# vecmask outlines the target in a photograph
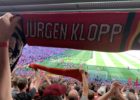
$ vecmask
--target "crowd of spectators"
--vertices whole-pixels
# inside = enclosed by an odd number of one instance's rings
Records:
[[[45,75],[41,76],[42,71],[40,70],[35,70],[35,72],[33,76],[25,77],[16,75],[14,71],[13,70],[12,77],[12,96],[14,100],[139,100],[140,94],[140,90],[137,88],[136,88],[133,86],[128,85],[128,83],[123,83],[116,81],[103,81],[97,78],[91,82],[88,81],[89,76],[90,77],[82,68],[78,70],[81,72],[82,76],[82,82],[72,78],[67,78],[64,76],[56,76],[58,77],[53,76],[49,76],[45,71]]]

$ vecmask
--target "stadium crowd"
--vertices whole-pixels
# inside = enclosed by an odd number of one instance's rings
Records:
[[[10,13],[6,13],[6,14],[0,17],[0,72],[0,100],[139,100],[139,96],[140,92],[137,88],[129,87],[129,85],[125,85],[117,81],[116,81],[109,83],[105,83],[97,79],[96,80],[92,82],[88,82],[88,73],[83,70],[81,65],[79,72],[82,77],[82,81],[80,82],[76,80],[72,79],[68,80],[65,80],[62,76],[58,78],[48,77],[47,74],[43,76],[39,75],[39,70],[35,69],[35,73],[34,77],[28,76],[30,77],[25,77],[17,76],[14,72],[11,74],[9,58],[9,54],[8,49],[9,39],[11,36],[20,18],[19,17],[15,17]]]
[[[91,82],[88,81],[88,77],[90,77],[82,68],[78,70],[81,72],[82,76],[82,82],[72,78],[67,78],[63,76],[59,76],[55,77],[53,76],[49,76],[47,72],[44,76],[41,75],[41,71],[39,70],[35,70],[35,75],[29,77],[25,77],[17,76],[13,70],[12,77],[12,96],[14,100],[58,100],[139,100],[140,95],[140,91],[132,86],[128,85],[128,83],[121,83],[117,81],[112,82],[108,81],[103,81],[97,78]]]

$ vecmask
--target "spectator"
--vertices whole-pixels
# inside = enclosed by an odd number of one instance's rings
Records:
[[[68,96],[68,100],[80,100],[80,97],[78,93],[75,89],[73,89],[69,91]]]
[[[66,87],[63,85],[55,84],[53,84],[48,86],[44,89],[43,93],[43,97],[42,95],[41,100],[62,100],[62,96],[66,93]]]
[[[89,90],[88,96],[88,100],[94,100],[94,92],[91,90]]]
[[[31,83],[31,87],[28,87],[29,83],[28,85],[29,81],[27,80],[29,79],[23,78],[18,79],[17,84],[17,85],[19,89],[19,93],[16,94],[13,99],[16,100],[29,100],[33,99],[35,95],[39,85],[40,81],[40,79],[38,75],[38,74],[37,70],[35,74],[35,78]],[[29,92],[27,90],[28,88]]]
[[[27,94],[26,90],[28,87],[28,82],[26,78],[20,78],[17,83],[18,87],[20,91],[19,93],[15,95],[14,100],[31,100],[34,96],[36,92],[36,90],[34,89],[30,89],[32,90],[28,93]]]
[[[19,77],[15,77],[17,76],[13,77],[12,82],[12,97],[14,98],[17,93],[19,93],[19,89],[17,84]]]
[[[129,92],[126,96],[127,99],[130,100],[137,100],[135,94],[131,92]]]
[[[109,91],[102,96],[98,98],[100,99],[97,100],[108,100],[110,98],[117,100],[125,100],[125,99],[121,93],[120,90],[121,84],[118,82],[113,82]],[[114,99],[114,97],[115,97],[115,98]]]
[[[8,13],[4,14],[4,15],[0,17],[0,72],[1,70],[0,77],[0,90],[1,88],[0,95],[0,100],[12,100],[12,96],[10,92],[7,91],[11,91],[11,84],[10,69],[9,56],[8,49],[9,39],[14,31],[15,27],[16,27],[18,22],[20,18],[18,17],[14,17],[11,13]]]

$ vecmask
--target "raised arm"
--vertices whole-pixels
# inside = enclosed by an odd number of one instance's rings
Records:
[[[118,87],[116,90],[116,91],[119,99],[122,100],[126,100],[121,91]]]
[[[49,78],[48,77],[47,73],[46,72],[45,78],[49,85],[51,85],[52,84]]]
[[[8,49],[9,39],[12,34],[17,23],[19,19],[19,17],[13,17],[13,15],[9,13],[6,13],[6,14],[0,17],[0,100],[12,100],[11,91],[11,74],[10,69],[9,58]]]
[[[82,75],[82,81],[83,87],[82,91],[83,89],[82,95],[87,97],[88,95],[89,88],[88,83],[88,79],[86,74],[82,67],[82,65],[79,70],[80,71]]]
[[[98,98],[100,99],[97,100],[107,100],[115,93],[113,92],[117,92],[115,91],[120,87],[120,83],[118,82],[113,82],[111,85],[111,89],[106,93],[102,96]],[[121,100],[123,100],[122,98]]]
[[[120,100],[125,100],[121,93],[120,88],[123,86],[118,82],[116,81],[112,83],[111,86],[110,90],[98,99],[99,100],[107,100],[112,96],[113,96],[114,93],[116,93],[119,99]]]
[[[31,89],[33,88],[37,89],[35,90],[37,91],[40,84],[41,80],[38,70],[35,70],[35,76],[31,83],[30,87]]]

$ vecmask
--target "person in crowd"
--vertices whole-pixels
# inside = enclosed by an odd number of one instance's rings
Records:
[[[94,92],[91,90],[89,90],[88,96],[88,100],[94,100]]]
[[[33,99],[38,89],[40,83],[40,79],[39,74],[36,74],[39,72],[36,71],[35,75],[35,79],[32,81],[30,86],[29,91],[27,91],[28,87],[28,82],[29,82],[27,78],[19,78],[17,82],[17,85],[19,89],[19,93],[16,94],[13,99],[16,100],[29,100]]]
[[[64,85],[60,85],[60,84],[55,83],[53,84],[52,84],[48,86],[44,89],[43,90],[42,97],[41,95],[41,100],[60,100],[64,99],[62,98],[66,92],[66,87]]]
[[[88,84],[88,79],[87,74],[82,68],[82,67],[81,65],[79,71],[81,72],[82,76],[82,85],[83,83],[82,91],[82,95],[80,95],[80,87],[76,86],[78,85],[76,82],[68,88],[70,88],[70,89],[68,93],[67,100],[88,100],[88,93],[89,89]]]
[[[4,15],[0,17],[0,63],[1,61],[0,66],[0,71],[1,69],[0,78],[0,89],[1,87],[0,94],[0,100],[12,100],[12,94],[8,91],[11,91],[11,72],[9,58],[9,51],[8,53],[9,47],[8,49],[9,45],[9,40],[13,33],[14,33],[15,27],[19,26],[18,25],[18,23],[20,19],[20,17],[12,15],[11,13],[8,13],[4,14]],[[15,99],[20,100],[18,99],[16,98],[21,97],[19,95],[24,93],[24,94],[26,93],[26,89],[28,81],[27,80],[22,78],[23,79],[18,79],[17,85],[19,89],[19,93],[17,93],[17,96],[18,97],[13,99]],[[31,94],[36,92],[35,88],[37,87],[37,86],[37,81],[36,84],[32,85],[33,87],[34,85],[34,88],[30,90],[34,92],[31,92]],[[22,99],[25,100],[27,99]],[[27,100],[29,100],[28,98]]]
[[[27,94],[26,90],[28,87],[28,80],[25,78],[20,78],[17,83],[19,89],[19,93],[16,94],[13,99],[16,100],[31,100],[34,96],[36,92],[35,88],[31,89],[32,90],[28,93]]]
[[[127,99],[130,100],[137,100],[135,94],[131,92],[129,92],[126,96]]]
[[[78,93],[75,89],[73,89],[69,91],[68,96],[68,100],[80,100],[80,97]]]
[[[119,82],[116,81],[112,83],[111,86],[110,90],[103,95],[98,98],[98,100],[107,100],[111,98],[112,100],[116,99],[114,100],[125,100],[125,99],[120,90],[122,86],[121,85]]]
[[[12,78],[12,97],[14,98],[15,97],[18,92],[19,94],[19,89],[17,84],[19,77],[15,76]]]
[[[0,17],[0,72],[1,70],[0,77],[0,100],[12,100],[12,97],[11,92],[8,91],[11,91],[11,75],[10,71],[11,72],[9,60],[9,54],[8,50],[9,40],[11,36],[14,31],[16,26],[18,25],[18,21],[20,20],[20,17],[14,17],[11,13],[8,13],[4,14],[4,15]]]

